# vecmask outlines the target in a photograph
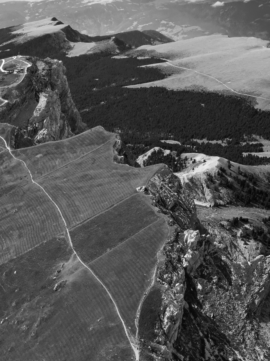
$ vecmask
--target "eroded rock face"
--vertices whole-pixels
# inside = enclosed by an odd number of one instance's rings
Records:
[[[248,232],[253,233],[245,226],[234,232],[221,225],[210,225],[206,230],[198,221],[193,203],[185,194],[184,190],[172,174],[165,173],[156,175],[142,191],[149,191],[153,199],[153,204],[168,218],[171,229],[171,234],[163,249],[157,265],[156,281],[142,308],[144,317],[150,313],[148,325],[140,319],[139,326],[139,334],[141,345],[141,360],[146,361],[150,360],[167,361],[171,360],[194,361],[202,360],[217,361],[252,361],[257,360],[266,361],[270,359],[270,251],[266,246],[256,243],[256,240],[247,237]],[[149,333],[150,325],[154,331]],[[152,305],[147,310],[147,304]]]
[[[67,80],[65,76],[65,69],[62,62],[48,58],[43,61],[36,61],[37,71],[33,79],[33,84],[39,99],[38,105],[35,109],[33,114],[29,121],[29,127],[36,128],[37,132],[34,139],[35,143],[39,143],[54,140],[64,139],[70,137],[73,133],[77,133],[85,128],[78,111],[72,99]],[[43,86],[43,80],[48,80]]]
[[[229,347],[227,347],[227,356],[239,360],[244,359],[245,361],[260,360],[269,360],[270,356],[270,331],[269,322],[270,314],[268,305],[270,290],[270,275],[269,277],[270,258],[264,250],[259,246],[254,248],[254,241],[250,241],[244,253],[243,250],[243,239],[240,232],[237,236],[233,236],[227,231],[210,227],[208,231],[212,234],[213,240],[213,252],[209,254],[209,251],[205,259],[204,264],[199,267],[196,274],[197,281],[201,286],[198,290],[198,297],[202,306],[202,311],[207,317],[211,317],[221,332],[226,336]]]
[[[207,174],[199,174],[189,178],[188,179],[182,178],[183,186],[190,195],[193,198],[200,202],[207,203],[211,206],[220,206],[236,202],[235,201],[235,196],[232,190],[225,187],[219,185],[215,187],[209,179]]]
[[[48,58],[44,60],[33,58],[28,58],[32,65],[28,68],[28,72],[23,81],[18,87],[10,91],[7,95],[9,102],[2,112],[3,121],[15,126],[13,146],[17,148],[56,140],[65,139],[86,129],[85,125],[82,121],[79,113],[72,99],[68,83],[65,74],[65,68],[61,61],[55,60]]]

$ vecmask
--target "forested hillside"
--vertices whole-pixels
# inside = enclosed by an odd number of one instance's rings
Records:
[[[265,164],[268,160],[251,155],[247,157],[242,155],[243,152],[262,151],[261,144],[241,146],[239,142],[244,139],[244,135],[251,135],[256,134],[270,139],[269,112],[258,110],[245,99],[215,93],[188,91],[173,91],[158,87],[134,89],[126,88],[126,85],[152,81],[164,77],[157,69],[142,66],[161,61],[157,59],[113,58],[107,54],[97,54],[71,58],[61,57],[67,69],[67,75],[74,101],[81,113],[83,121],[90,127],[100,125],[111,131],[121,131],[124,143],[138,144],[147,141],[155,145],[158,139],[172,138],[180,141],[184,144],[193,146],[193,150],[211,155],[218,155],[243,164]],[[189,143],[193,139],[222,140],[226,138],[233,139],[228,146],[212,144]]]

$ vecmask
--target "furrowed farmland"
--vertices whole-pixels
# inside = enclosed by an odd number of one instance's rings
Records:
[[[47,143],[30,148],[15,150],[9,148],[9,134],[3,124],[0,133],[0,162],[2,170],[0,188],[1,261],[0,266],[0,336],[3,353],[0,360],[29,361],[54,360],[58,361],[141,360],[137,337],[141,306],[153,283],[159,252],[167,239],[169,232],[166,220],[152,205],[149,196],[137,192],[136,188],[143,186],[158,172],[164,169],[163,164],[139,169],[117,163],[116,147],[119,143],[117,136],[98,127],[67,140]]]

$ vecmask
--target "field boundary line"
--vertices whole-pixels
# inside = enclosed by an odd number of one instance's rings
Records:
[[[48,141],[45,143],[40,143],[35,145],[35,148],[38,148],[48,144],[56,144],[61,142],[67,142],[71,139],[74,139],[86,134],[92,132],[97,128],[102,128],[103,131],[112,135],[114,135],[116,134],[111,132],[105,131],[105,129],[101,126],[95,126],[94,128],[86,129],[88,130],[81,132],[83,133],[76,134],[71,137],[63,139]],[[20,148],[20,150],[25,150],[30,148],[28,147],[23,147],[25,148]],[[11,126],[11,124],[2,122],[0,125],[3,124],[5,124]]]
[[[133,194],[129,196],[118,202],[109,208],[98,213],[93,216],[86,219],[78,223],[72,227],[69,228],[70,231],[72,231],[76,229],[76,228],[93,219],[107,212],[116,207],[122,203],[136,195],[138,195],[138,193],[133,193]]]
[[[9,260],[2,262],[4,263],[0,263],[0,266],[5,264],[12,260],[17,259],[15,258],[20,257],[25,255],[30,252],[36,248],[38,248],[38,247],[43,245],[51,240],[53,238],[49,239],[48,239],[34,246],[22,253],[12,258],[8,259]],[[63,234],[64,236],[64,232],[62,233],[57,234],[58,237],[62,235]]]
[[[35,179],[38,180],[39,180],[47,176],[48,175],[53,173],[57,171],[74,162],[79,160],[93,152],[99,149],[104,146],[112,140],[109,140],[104,143],[96,148],[84,154],[77,158],[72,160],[57,168]]]
[[[117,245],[113,248],[109,250],[110,251],[104,253],[95,259],[89,262],[89,265],[95,264],[94,263],[105,255],[106,255],[119,248],[127,242],[132,238],[136,236],[142,232],[146,229],[154,224],[159,221],[161,220],[159,219],[158,219],[153,222],[149,224],[140,230],[129,237],[121,243]]]
[[[7,149],[12,157],[16,160],[22,162],[29,174],[31,179],[32,183],[38,186],[45,194],[50,200],[53,204],[57,210],[64,225],[65,231],[71,248],[73,252],[76,256],[79,261],[92,275],[96,280],[104,289],[111,300],[115,308],[115,310],[122,324],[124,331],[132,349],[134,353],[136,361],[139,361],[139,356],[140,356],[138,347],[136,343],[136,339],[135,342],[130,334],[121,315],[117,305],[109,290],[98,277],[91,268],[84,263],[79,256],[74,248],[67,224],[65,219],[59,207],[56,203],[43,187],[33,179],[32,174],[27,165],[23,160],[17,158],[13,155],[10,146],[9,148],[6,141],[1,135],[0,137],[4,142]]]
[[[100,212],[95,215],[84,220],[69,228],[72,232],[75,229],[88,221],[93,219],[102,214],[107,212],[116,207],[123,202],[136,195],[138,195],[138,192],[136,192],[131,195],[118,202],[109,208],[108,208],[105,210]],[[146,184],[161,170],[159,169],[158,168],[153,174],[148,177],[147,176]],[[164,164],[161,163],[162,167],[161,169],[165,168],[164,167]],[[143,168],[148,168],[146,167],[145,167]]]

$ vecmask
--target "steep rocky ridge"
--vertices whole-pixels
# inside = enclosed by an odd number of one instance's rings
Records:
[[[181,181],[182,184],[189,196],[194,199],[196,204],[208,207],[230,205],[228,204],[262,206],[269,208],[268,200],[270,171],[268,165],[253,166],[249,166],[229,161],[228,159],[216,156],[210,156],[200,153],[183,153],[177,154],[175,150],[164,149],[160,147],[154,147],[139,156],[136,161],[141,167],[148,166],[152,164],[163,163],[167,164],[170,168]]]
[[[269,264],[269,234],[263,237],[263,243],[256,235],[252,222],[241,221],[237,225],[211,224],[206,222],[202,224],[198,221],[195,208],[185,189],[174,175],[162,172],[153,177],[145,190],[151,194],[155,206],[168,217],[171,230],[169,238],[160,255],[154,284],[144,301],[139,322],[139,335],[142,347],[142,360],[169,360],[196,361],[200,360],[241,361],[268,360],[270,356],[269,297],[270,291]]]
[[[269,176],[270,174],[268,166],[247,166],[233,162],[231,162],[224,158],[218,157],[208,156],[204,154],[192,153],[183,153],[182,157],[185,161],[186,168],[175,174],[180,178],[183,185],[190,194],[199,204],[202,203],[209,206],[216,206],[230,204],[234,204],[245,205],[249,204],[254,205],[263,205],[268,207],[268,204],[264,202],[269,190]],[[255,192],[257,196],[252,196]]]
[[[65,69],[62,62],[48,58],[44,60],[36,58],[28,58],[28,61],[32,64],[22,82],[16,86],[4,89],[2,96],[9,101],[4,106],[0,107],[0,116],[1,122],[8,123],[14,126],[14,135],[13,142],[15,148],[55,140],[64,139],[84,130],[85,126],[73,101],[65,74]]]

